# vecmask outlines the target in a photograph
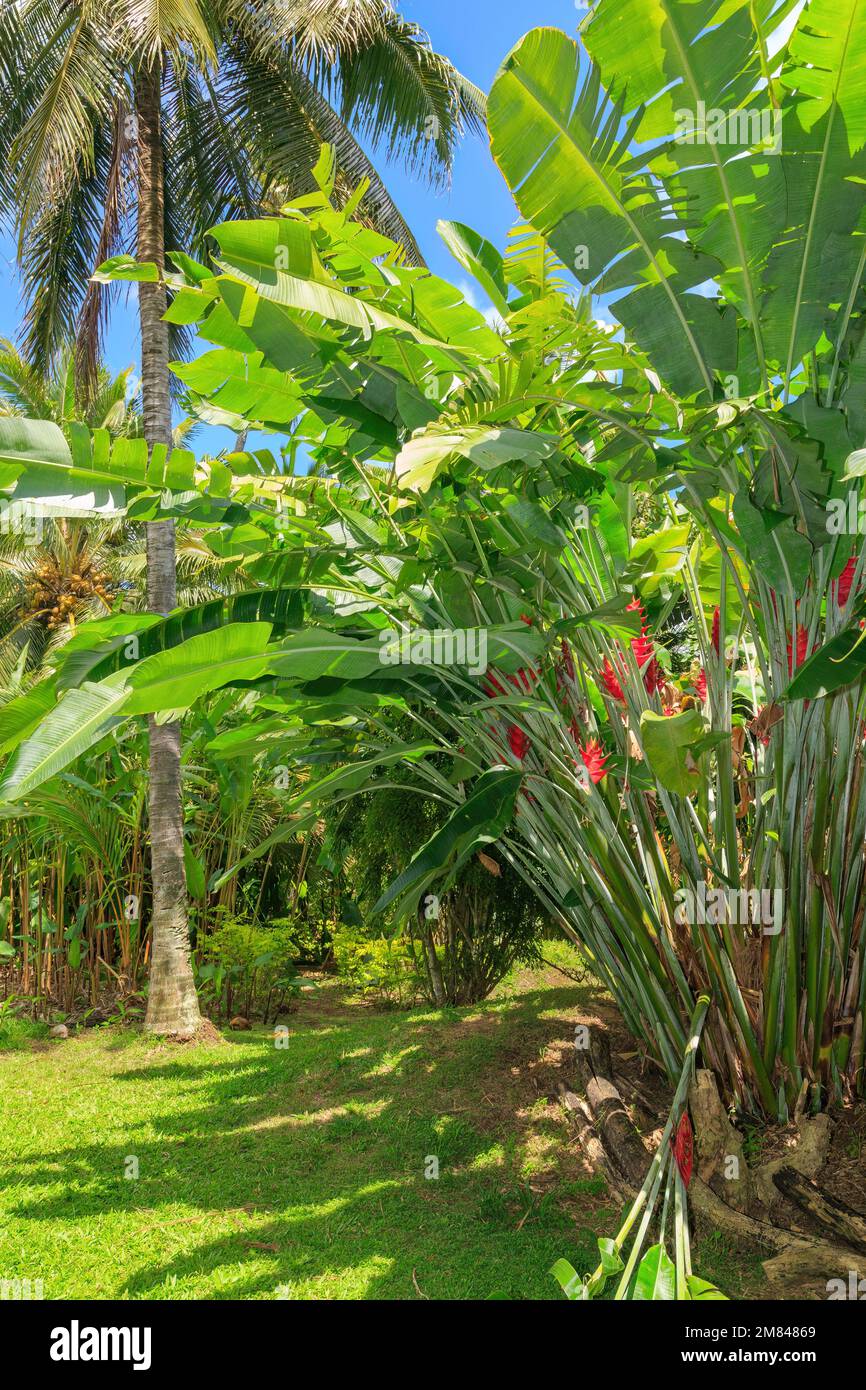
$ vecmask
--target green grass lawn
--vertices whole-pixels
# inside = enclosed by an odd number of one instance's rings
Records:
[[[289,1023],[288,1046],[278,1047],[269,1031],[227,1035],[225,1043],[182,1047],[149,1041],[130,1029],[89,1030],[64,1042],[27,1043],[0,1054],[0,1278],[42,1279],[45,1298],[133,1298],[464,1299],[500,1294],[527,1299],[559,1298],[548,1268],[562,1254],[583,1271],[595,1264],[595,1234],[614,1234],[620,1213],[608,1203],[602,1181],[587,1173],[554,1090],[578,1019],[592,1013],[592,987],[557,984],[552,972],[522,974],[481,1007],[444,1011],[381,1012],[343,1001],[339,988],[327,983],[307,997]],[[733,1293],[731,1258],[710,1240],[698,1268]],[[439,1178],[424,1176],[436,1158]]]

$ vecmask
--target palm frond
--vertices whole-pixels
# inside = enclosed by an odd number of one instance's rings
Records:
[[[380,175],[345,123],[299,65],[288,55],[281,55],[267,67],[239,40],[232,50],[233,64],[223,64],[217,92],[262,177],[259,196],[264,207],[275,208],[294,197],[316,190],[311,171],[323,143],[334,146],[338,171],[335,193],[338,202],[347,200],[363,180],[370,184],[356,215],[402,246],[412,263],[424,265],[419,247]]]

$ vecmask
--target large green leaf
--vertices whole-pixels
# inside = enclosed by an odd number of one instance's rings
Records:
[[[373,911],[378,914],[392,907],[397,918],[413,909],[427,886],[441,878],[447,883],[478,845],[495,842],[503,834],[513,815],[515,802],[522,780],[522,773],[500,765],[491,769],[479,779],[472,794],[453,812],[449,819],[416,854],[405,869],[378,900]]]
[[[689,1295],[694,1301],[728,1301],[726,1297],[717,1286],[693,1274],[686,1277],[686,1283]]]
[[[58,653],[59,666],[58,689],[79,685],[84,679],[101,680],[115,670],[128,669],[132,663],[176,646],[188,639],[233,623],[268,622],[274,636],[296,627],[304,616],[301,591],[290,588],[270,588],[243,592],[176,612],[165,618],[150,614],[120,614],[86,623]]]
[[[124,713],[141,714],[185,709],[203,694],[231,681],[256,679],[270,668],[265,649],[271,633],[271,623],[235,623],[191,638],[177,646],[144,659],[130,670],[127,676],[129,695]]]
[[[649,1248],[641,1260],[635,1279],[633,1299],[639,1301],[673,1301],[676,1297],[676,1270],[673,1262],[667,1254],[662,1243]]]
[[[799,667],[782,695],[785,700],[813,699],[828,695],[861,678],[866,670],[866,635],[856,627],[846,629],[826,642]]]
[[[774,148],[781,124],[766,83],[755,25],[774,0],[733,0],[720,11],[719,0],[622,0],[618,5],[600,4],[582,25],[582,38],[612,95],[622,96],[630,112],[644,107],[636,139],[664,143],[651,160],[651,168],[681,184],[688,208],[690,239],[725,267],[717,278],[728,299],[736,303],[753,329],[748,362],[741,358],[738,365],[739,391],[745,395],[764,357],[760,319],[761,271],[775,237],[784,224],[785,188],[780,161],[773,153],[743,159],[744,148],[761,143]],[[718,121],[719,111],[735,113],[733,120]]]
[[[248,222],[238,220],[215,227],[211,231],[220,246],[219,266],[263,298],[284,309],[317,316],[329,323],[357,331],[363,339],[370,339],[375,331],[398,330],[419,343],[431,347],[447,348],[447,341],[423,330],[407,307],[405,316],[381,309],[371,296],[369,300],[343,287],[338,280],[326,277],[308,278],[310,267],[282,259],[278,253],[285,227],[298,225],[264,221]],[[498,339],[487,331],[482,316],[476,315],[478,322],[478,353],[487,354],[492,343],[499,347]],[[452,309],[459,327],[468,309],[449,286]],[[241,321],[244,328],[253,306],[245,298]],[[419,280],[421,302],[432,293],[432,287]]]
[[[495,246],[471,228],[459,222],[442,220],[437,223],[437,230],[448,248],[457,260],[479,283],[500,313],[504,315],[508,312],[506,282],[503,258]]]
[[[765,340],[769,356],[777,361],[786,383],[825,330],[832,335],[838,305],[844,309],[863,277],[862,235],[858,235],[866,204],[866,8],[860,0],[813,0],[803,11],[791,40],[780,82],[789,90],[783,117],[782,164],[785,172],[788,205],[785,232],[777,241],[766,268]]]
[[[733,370],[737,358],[733,317],[721,313],[706,297],[687,292],[712,279],[720,269],[718,262],[685,246],[679,217],[647,172],[641,171],[628,147],[639,118],[623,129],[624,104],[604,101],[597,69],[584,72],[576,43],[556,29],[536,29],[527,34],[506,58],[493,85],[488,104],[492,151],[525,218],[541,232],[582,283],[598,291],[629,291],[616,303],[615,312],[650,358],[656,370],[683,396],[711,390],[713,370]]]
[[[360,640],[325,629],[311,629],[292,634],[271,651],[269,669],[275,674],[300,682],[311,682],[326,676],[337,677],[343,680],[360,680],[384,669],[382,659],[382,644],[376,639]]]
[[[425,491],[448,464],[458,458],[468,459],[478,468],[489,469],[520,460],[527,466],[536,466],[556,452],[557,441],[539,434],[507,427],[499,428],[483,425],[443,429],[437,426],[418,434],[405,444],[396,461],[396,473],[405,489]]]
[[[791,518],[754,506],[747,489],[743,487],[735,496],[733,504],[733,516],[744,544],[747,557],[754,568],[769,584],[771,588],[786,592],[789,576],[795,597],[802,593],[809,577],[813,552],[808,539],[797,531]]]
[[[79,516],[116,513],[126,507],[128,484],[145,486],[147,473],[147,447],[143,440],[118,439],[113,445],[107,430],[97,430],[91,436],[84,426],[72,424],[69,444],[59,427],[47,421],[0,416],[0,486],[14,484],[11,495],[14,500],[35,503],[43,515]]]
[[[549,1272],[559,1284],[565,1297],[571,1301],[585,1301],[588,1296],[588,1286],[568,1260],[561,1258],[554,1263]]]
[[[59,426],[50,421],[26,419],[11,415],[0,416],[0,464],[9,465],[8,475],[0,475],[0,485],[5,485],[24,470],[22,466],[36,462],[71,467],[72,458],[69,446]]]
[[[668,717],[649,710],[642,711],[640,725],[642,744],[652,773],[667,790],[688,795],[700,786],[700,773],[691,752],[704,736],[703,720],[696,709],[690,709],[680,714]]]
[[[0,708],[0,755],[7,753],[20,744],[36,727],[56,702],[57,696],[54,679],[49,677],[41,681],[30,690],[12,699]]]
[[[111,720],[122,711],[128,692],[120,677],[116,676],[99,685],[86,683],[79,689],[68,691],[46,715],[34,733],[18,748],[0,782],[0,802],[18,800],[28,795],[37,787],[61,771],[99,740],[111,725]]]

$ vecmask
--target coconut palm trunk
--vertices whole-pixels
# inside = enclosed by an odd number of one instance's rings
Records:
[[[201,1021],[191,965],[183,845],[183,823],[180,780],[181,740],[179,721],[158,725],[152,715],[149,720],[149,812],[152,882],[152,954],[146,1028],[153,1033],[192,1035]],[[136,82],[139,174],[137,246],[139,259],[164,269],[164,191],[162,146],[160,126],[160,70],[156,64],[140,74]],[[168,329],[163,320],[167,302],[165,286],[160,282],[139,284],[143,414],[145,435],[149,449],[172,444]],[[176,605],[176,572],[174,520],[147,524],[147,589],[149,610],[166,616]]]

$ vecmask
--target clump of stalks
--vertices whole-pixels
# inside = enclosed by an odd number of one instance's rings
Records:
[[[600,1296],[611,1278],[618,1278],[614,1300],[658,1300],[722,1299],[726,1298],[715,1286],[694,1275],[692,1268],[687,1195],[692,1163],[691,1132],[687,1112],[688,1090],[694,1076],[695,1058],[710,1002],[708,996],[700,996],[693,1013],[676,1091],[659,1143],[642,1184],[615,1238],[598,1238],[600,1261],[594,1272],[583,1279],[566,1259],[559,1259],[550,1270],[569,1300],[584,1301]],[[658,1241],[640,1258],[663,1189],[664,1196],[658,1227]],[[672,1229],[674,1260],[667,1254],[666,1235]],[[623,1261],[624,1246],[634,1230],[634,1235],[628,1257]]]
[[[465,567],[461,611],[469,605],[480,625],[514,621],[515,609],[547,637],[547,657],[513,679],[442,673],[451,691],[432,724],[419,703],[412,716],[432,736],[444,724],[477,771],[505,762],[525,774],[507,852],[585,955],[630,1027],[675,1085],[696,999],[706,992],[713,1002],[701,1044],[727,1104],[781,1122],[796,1110],[817,1109],[864,1090],[864,880],[863,713],[859,687],[847,687],[820,700],[785,699],[792,676],[815,646],[832,637],[857,614],[864,556],[853,559],[839,580],[839,541],[820,550],[804,593],[773,591],[754,569],[728,516],[735,481],[729,496],[707,507],[695,498],[667,502],[671,515],[655,542],[681,552],[662,585],[654,574],[646,587],[663,598],[653,632],[639,597],[647,560],[617,570],[599,525],[572,525],[555,563],[546,555],[518,600],[495,584],[477,585],[468,565],[451,572],[451,595]],[[670,674],[661,636],[665,617],[684,606],[701,669]],[[689,742],[671,753],[677,766],[674,784],[646,743],[660,717],[689,716]],[[422,622],[449,626],[454,605],[431,594],[424,603]],[[492,544],[485,539],[479,504],[471,533],[482,573]],[[723,905],[716,914],[683,912],[683,890]],[[497,543],[505,529],[531,554],[532,540],[512,517],[499,515]],[[755,920],[754,903],[773,903],[771,919]]]

